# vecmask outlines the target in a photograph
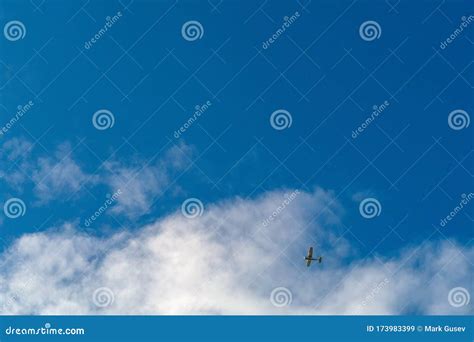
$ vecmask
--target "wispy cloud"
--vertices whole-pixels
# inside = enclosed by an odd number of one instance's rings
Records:
[[[36,162],[36,167],[32,174],[32,179],[34,183],[34,191],[40,202],[46,202],[63,197],[65,195],[75,194],[82,189],[84,185],[96,183],[98,179],[96,175],[87,174],[73,158],[70,144],[64,144],[59,146],[53,156],[45,157],[40,157]]]
[[[157,196],[170,189],[175,190],[179,186],[172,181],[177,172],[181,171],[190,165],[193,151],[192,148],[184,144],[176,145],[165,151],[163,155],[156,160],[152,161],[135,160],[125,163],[121,163],[114,161],[108,162],[104,165],[106,171],[103,179],[112,191],[120,188],[123,194],[117,199],[117,203],[113,207],[112,212],[119,213],[134,218],[149,213]]]
[[[32,148],[32,144],[28,141],[20,138],[13,138],[4,142],[0,149],[0,161],[2,162],[2,166],[0,169],[0,179],[7,183],[11,187],[17,189],[21,189],[22,185],[28,177],[27,171],[30,167],[30,162],[28,157]]]
[[[50,154],[35,157],[32,152],[33,148],[33,144],[28,140],[19,138],[14,138],[5,142],[0,149],[0,158],[5,161],[0,170],[0,178],[10,187],[20,192],[24,190],[27,186],[31,186],[39,204],[44,204],[54,200],[64,200],[64,195],[72,196],[81,190],[83,185],[96,183],[97,177],[84,171],[77,161],[73,158],[70,144],[66,143],[61,144]]]
[[[84,194],[86,188],[104,184],[113,192],[121,189],[121,195],[117,200],[110,212],[133,218],[149,213],[157,197],[169,189],[171,193],[176,193],[180,189],[175,177],[180,172],[184,170],[192,163],[193,148],[181,142],[165,150],[155,158],[147,161],[136,157],[131,157],[126,161],[106,161],[101,168],[90,173],[77,161],[74,155],[74,150],[68,142],[60,145],[51,154],[32,153],[33,144],[25,139],[15,138],[7,141],[0,148],[0,161],[4,161],[0,167],[0,178],[8,186],[16,191],[21,192],[28,187],[31,187],[38,205],[45,205],[55,200],[74,199]]]
[[[351,245],[337,234],[337,218],[342,209],[330,192],[318,189],[311,193],[302,192],[264,228],[261,221],[270,215],[290,191],[271,192],[253,200],[233,199],[215,204],[207,204],[202,216],[190,219],[178,211],[139,229],[102,238],[85,235],[70,224],[41,233],[23,235],[1,258],[4,262],[0,269],[0,295],[4,304],[2,313],[73,314],[301,314],[400,314],[414,311],[429,314],[467,314],[470,306],[455,307],[449,304],[448,295],[451,288],[461,286],[472,292],[470,277],[474,252],[472,248],[462,247],[453,242],[428,242],[405,249],[392,258],[372,257],[365,259],[354,257],[357,253]],[[323,263],[307,269],[302,260],[309,244],[325,256]]]

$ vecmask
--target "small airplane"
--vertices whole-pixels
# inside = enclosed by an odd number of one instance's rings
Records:
[[[320,264],[322,261],[322,256],[316,257],[318,258],[313,258],[313,247],[310,247],[308,251],[308,253],[306,257],[305,258],[306,264],[308,268],[310,266],[312,261],[318,261]]]

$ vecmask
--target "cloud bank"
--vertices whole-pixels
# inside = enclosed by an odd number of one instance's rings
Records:
[[[451,288],[462,287],[472,293],[472,265],[469,260],[474,260],[474,250],[451,242],[426,242],[418,246],[409,247],[394,258],[362,258],[338,232],[338,218],[344,213],[331,192],[320,189],[310,193],[301,192],[281,210],[277,209],[292,190],[270,192],[251,200],[236,198],[214,204],[206,204],[201,216],[186,218],[179,210],[137,230],[123,230],[107,237],[91,236],[79,230],[71,223],[39,233],[22,235],[1,257],[0,274],[0,297],[3,314],[282,314],[469,314],[473,304],[452,305],[452,298],[448,299]],[[310,244],[325,256],[323,263],[307,269],[302,258]],[[271,215],[271,224],[261,224]]]

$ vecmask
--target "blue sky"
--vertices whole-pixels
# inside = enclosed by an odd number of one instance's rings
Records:
[[[22,39],[0,39],[1,85],[0,125],[4,126],[15,115],[18,106],[33,101],[33,106],[0,137],[0,184],[2,205],[10,198],[20,198],[26,205],[26,213],[18,218],[1,217],[2,249],[7,250],[21,237],[36,232],[61,236],[65,223],[88,238],[109,237],[120,232],[140,236],[144,226],[178,213],[184,200],[197,197],[204,208],[235,205],[236,198],[245,203],[258,203],[269,194],[296,190],[319,199],[318,190],[326,192],[320,206],[305,207],[302,216],[315,217],[331,208],[330,217],[316,224],[345,241],[352,252],[341,254],[338,266],[347,267],[355,261],[402,259],[406,249],[423,247],[426,242],[451,245],[472,272],[472,231],[473,206],[469,203],[444,226],[440,223],[472,190],[472,124],[454,130],[448,119],[450,113],[467,120],[472,112],[472,57],[474,38],[471,26],[473,6],[468,1],[426,2],[315,1],[287,3],[220,1],[129,1],[91,3],[48,1],[38,4],[27,1],[5,1],[0,10],[2,27],[14,19],[24,24]],[[309,232],[306,240],[296,241],[284,256],[299,265],[308,245],[315,245],[330,260],[337,243],[329,242],[313,221],[300,218]],[[119,187],[124,194],[90,226],[83,224]],[[97,130],[92,123],[93,114],[104,109],[112,113],[114,124],[109,129]],[[376,199],[380,205],[374,219],[362,216],[358,205],[366,198]],[[271,127],[271,114],[283,109],[291,119],[291,126],[280,130]],[[202,36],[188,40],[182,35],[182,26],[189,21],[199,21]],[[205,103],[208,107],[177,139],[174,133]],[[376,37],[363,36],[358,29],[369,20],[375,22]],[[470,275],[462,282],[446,286],[473,289]],[[99,34],[108,16],[117,18],[104,34]],[[256,213],[252,222],[259,225],[267,215]],[[292,22],[279,34],[286,16]],[[369,123],[356,134],[352,133],[369,118]],[[426,312],[415,305],[409,312]],[[97,33],[100,39],[85,47]],[[247,236],[236,231],[235,240]],[[267,250],[279,256],[282,249]],[[453,34],[452,42],[441,46]],[[465,22],[462,32],[454,33]],[[270,239],[278,232],[267,232]],[[374,117],[374,105],[380,109]],[[274,42],[263,46],[273,36]]]

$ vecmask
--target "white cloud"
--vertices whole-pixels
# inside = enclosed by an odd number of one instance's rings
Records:
[[[474,250],[447,241],[438,243],[430,242],[404,250],[392,258],[360,259],[346,240],[337,238],[337,218],[343,211],[330,192],[318,189],[311,193],[302,192],[264,228],[261,223],[282,203],[284,192],[272,192],[253,200],[235,199],[213,205],[207,204],[203,216],[188,220],[178,211],[138,230],[124,232],[105,238],[87,236],[70,225],[40,233],[23,235],[1,258],[3,264],[0,268],[0,297],[3,303],[3,312],[13,314],[277,314],[398,314],[409,312],[432,314],[467,314],[472,306],[456,308],[449,305],[447,297],[451,287],[462,286],[472,292],[470,277]],[[103,308],[95,307],[92,297],[95,289],[105,286],[113,291],[113,304]],[[291,293],[291,305],[275,307],[268,298],[275,287],[286,287]],[[308,245],[314,245],[325,257],[322,264],[307,269],[302,259]]]
[[[92,184],[96,182],[97,176],[86,174],[76,161],[72,157],[72,152],[69,144],[64,144],[59,146],[53,156],[41,157],[37,160],[35,169],[32,173],[32,179],[35,185],[34,190],[35,194],[40,202],[48,202],[52,200],[60,198],[64,200],[63,196],[73,196],[82,189],[85,184]]]
[[[123,214],[133,218],[149,213],[156,198],[170,188],[175,190],[177,186],[173,183],[172,179],[176,172],[182,171],[191,162],[192,152],[192,148],[186,145],[176,145],[167,150],[161,158],[154,162],[134,161],[130,161],[126,164],[115,162],[108,162],[104,165],[108,173],[105,177],[105,182],[113,192],[120,188],[122,195],[118,197],[117,202],[112,208],[111,212]]]
[[[31,143],[23,139],[17,138],[13,138],[6,141],[2,146],[0,150],[0,156],[12,161],[16,160],[30,151],[32,147]]]
[[[27,171],[31,165],[27,158],[32,148],[32,144],[24,139],[17,138],[13,138],[3,143],[0,149],[0,161],[4,167],[0,171],[0,178],[9,184],[13,188],[17,190],[21,190],[21,186],[28,176]]]

